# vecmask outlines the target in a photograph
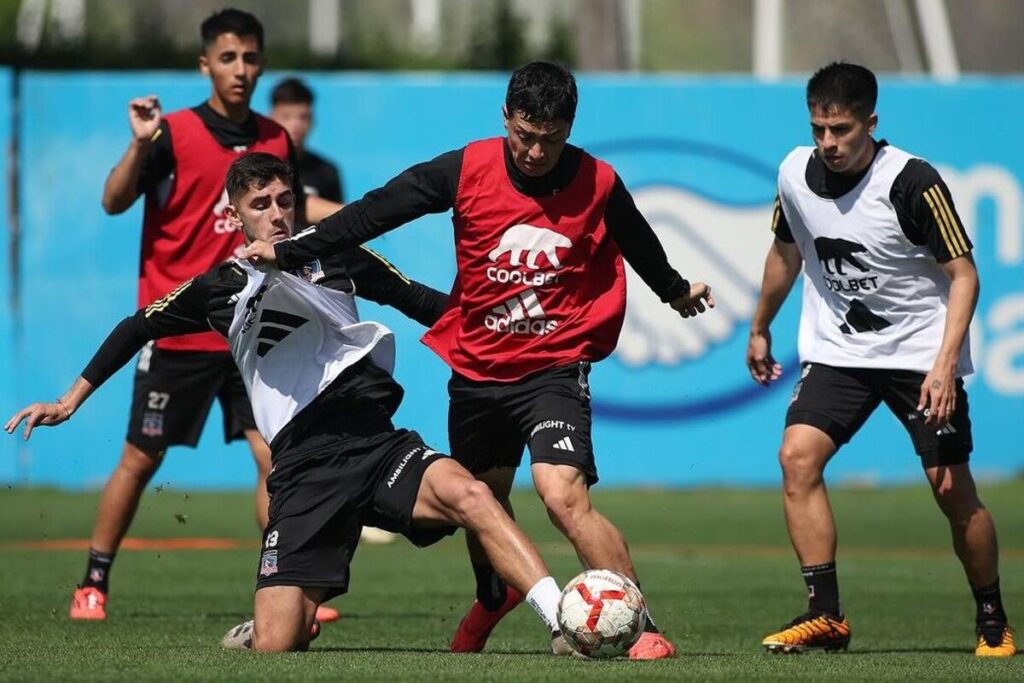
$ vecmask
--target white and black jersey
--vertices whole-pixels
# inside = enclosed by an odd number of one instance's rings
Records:
[[[309,264],[296,273],[257,269],[239,260],[226,262],[191,280],[120,323],[108,337],[81,375],[94,386],[99,386],[138,352],[149,340],[213,329],[228,338],[232,354],[247,388],[259,431],[272,447],[275,438],[304,409],[333,393],[332,382],[365,356],[387,371],[392,370],[394,347],[391,332],[379,323],[359,321],[354,294],[395,308],[428,327],[445,311],[448,296],[405,277],[383,258],[368,249],[358,248]]]
[[[900,369],[926,373],[932,368],[943,338],[950,282],[940,264],[969,253],[972,247],[944,182],[931,164],[884,142],[877,143],[874,161],[856,177],[830,173],[813,147],[797,147],[780,165],[777,203],[772,226],[777,239],[796,244],[803,258],[805,274],[799,340],[800,361],[850,368]],[[957,377],[972,372],[969,343],[965,340],[958,363]]]

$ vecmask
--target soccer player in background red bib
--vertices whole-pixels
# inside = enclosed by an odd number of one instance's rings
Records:
[[[504,110],[506,137],[477,141],[413,167],[305,233],[275,245],[256,243],[246,253],[256,261],[276,261],[282,269],[368,240],[423,215],[452,210],[458,271],[447,311],[423,339],[451,367],[449,433],[452,455],[489,486],[506,507],[516,468],[529,445],[534,484],[555,526],[568,538],[586,567],[613,569],[637,579],[622,533],[590,504],[589,489],[598,479],[591,441],[589,364],[607,356],[615,347],[624,316],[626,296],[623,257],[662,300],[687,318],[714,306],[708,285],[687,282],[669,265],[664,250],[612,167],[567,143],[578,103],[575,79],[564,66],[535,61],[520,68],[511,77]],[[477,582],[477,599],[453,636],[451,650],[459,652],[481,651],[494,625],[523,598],[499,579],[471,533],[466,539]],[[675,648],[649,619],[648,630],[629,653],[632,659],[656,659],[674,656]],[[568,649],[559,637],[552,642],[553,652],[566,653]]]
[[[212,15],[201,24],[202,52],[199,57],[200,71],[212,81],[210,99],[195,107],[163,115],[156,96],[137,98],[128,103],[132,141],[104,184],[103,209],[111,215],[127,211],[141,194],[145,198],[137,305],[147,306],[190,278],[227,259],[243,244],[241,233],[224,216],[229,203],[223,182],[230,163],[246,152],[262,151],[295,163],[295,153],[284,128],[250,110],[250,101],[263,67],[263,27],[254,15],[229,8]],[[137,364],[128,432],[119,464],[106,483],[97,510],[85,577],[74,594],[70,609],[71,619],[105,620],[110,570],[117,550],[132,521],[143,491],[171,445],[196,446],[214,399],[222,404],[225,440],[247,439],[258,467],[256,495],[257,518],[263,528],[266,523],[268,502],[265,481],[270,469],[270,451],[257,431],[245,389],[223,338],[212,332],[163,339],[144,348]],[[314,218],[341,206],[317,199],[312,206],[304,202],[301,183],[295,178],[296,196]]]

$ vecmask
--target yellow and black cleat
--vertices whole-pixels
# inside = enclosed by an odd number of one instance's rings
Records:
[[[1016,652],[1012,629],[1008,624],[984,624],[978,627],[978,640],[974,655],[980,657],[1012,657]]]
[[[848,620],[844,617],[838,619],[826,614],[807,613],[793,620],[779,631],[764,638],[761,644],[771,653],[796,654],[816,650],[835,652],[847,649],[851,638],[851,630]]]

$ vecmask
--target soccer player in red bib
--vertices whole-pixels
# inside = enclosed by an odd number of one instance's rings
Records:
[[[883,401],[908,432],[935,498],[949,522],[956,553],[962,563],[976,602],[977,656],[1010,657],[1016,650],[1000,594],[996,535],[992,517],[980,501],[968,462],[973,446],[967,396],[962,378],[972,371],[968,334],[980,287],[969,240],[945,183],[929,162],[874,137],[878,86],[873,72],[855,64],[833,63],[816,72],[807,85],[807,101],[815,146],[796,147],[780,165],[776,210],[772,226],[775,237],[766,259],[760,300],[751,325],[747,362],[753,379],[766,385],[780,378],[782,368],[772,357],[770,325],[802,269],[804,278],[799,350],[802,369],[788,409],[781,452],[786,525],[808,589],[808,611],[763,639],[764,648],[777,652],[846,649],[852,630],[841,606],[836,567],[837,536],[823,475],[826,465]]]
[[[255,16],[232,8],[213,14],[201,24],[202,51],[198,67],[212,81],[210,99],[196,107],[163,115],[155,95],[132,100],[128,106],[132,141],[104,184],[103,207],[108,214],[122,214],[143,194],[145,199],[138,291],[138,306],[146,306],[167,294],[179,284],[229,258],[243,244],[241,234],[224,214],[229,203],[223,182],[229,165],[245,152],[262,151],[294,163],[294,152],[285,129],[250,110],[251,98],[263,68],[263,27]],[[104,620],[111,566],[143,492],[171,445],[196,445],[214,399],[222,403],[225,440],[247,439],[258,467],[256,510],[261,527],[266,525],[268,504],[265,481],[270,469],[270,452],[256,429],[245,389],[222,337],[213,331],[163,339],[144,348],[137,363],[128,433],[119,464],[107,482],[99,502],[85,577],[71,599],[71,619]],[[314,215],[339,206],[326,202],[305,208]],[[296,178],[296,193],[302,203],[301,183]]]
[[[661,299],[686,318],[714,306],[708,285],[686,282],[668,263],[664,250],[612,167],[567,143],[578,103],[575,79],[564,66],[536,61],[517,70],[511,77],[503,113],[507,137],[480,140],[413,167],[310,230],[279,244],[254,243],[246,253],[256,261],[276,261],[282,268],[365,241],[423,215],[452,210],[458,271],[446,314],[427,333],[423,340],[451,367],[449,433],[452,455],[489,486],[506,506],[515,470],[527,445],[530,449],[532,479],[553,523],[570,540],[586,567],[613,569],[637,579],[622,533],[590,504],[589,489],[598,479],[591,440],[589,365],[609,355],[615,347],[626,307],[624,258]],[[459,652],[481,651],[494,625],[523,598],[499,579],[473,534],[466,536],[477,584],[477,599],[453,636],[451,650]],[[673,657],[675,648],[649,620],[649,629],[629,653],[634,660]],[[553,641],[554,652],[568,651]]]

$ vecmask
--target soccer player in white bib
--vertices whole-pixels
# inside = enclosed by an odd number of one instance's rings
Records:
[[[405,278],[383,259],[362,248],[312,262],[292,272],[257,268],[236,259],[215,266],[118,324],[69,391],[51,403],[33,403],[15,414],[4,427],[11,434],[26,419],[25,439],[37,425],[54,426],[69,419],[95,389],[132,358],[148,340],[212,329],[226,337],[250,398],[257,427],[271,448],[273,470],[267,482],[271,505],[257,568],[254,620],[231,629],[222,642],[225,647],[266,651],[304,650],[317,631],[313,618],[319,604],[348,590],[350,564],[364,523],[403,534],[418,546],[427,546],[463,526],[477,534],[500,577],[523,593],[549,629],[552,644],[561,642],[555,617],[560,591],[536,550],[484,485],[454,460],[428,447],[415,432],[395,428],[391,421],[404,392],[391,376],[394,359],[393,333],[379,323],[359,320],[353,293],[393,307],[429,326],[446,307],[447,296]],[[247,243],[257,239],[273,243],[292,236],[295,203],[290,166],[268,153],[251,153],[233,162],[227,174],[228,218],[243,230]]]
[[[972,372],[968,335],[980,288],[969,240],[945,183],[929,162],[875,138],[877,82],[872,71],[854,64],[832,63],[812,75],[806,90],[814,146],[797,147],[781,162],[772,228],[776,236],[766,257],[759,304],[751,325],[747,361],[753,380],[765,385],[780,378],[782,369],[772,356],[769,328],[802,268],[805,274],[798,346],[802,369],[790,402],[779,457],[783,473],[783,499],[787,526],[809,593],[808,611],[762,641],[768,651],[845,650],[852,630],[840,603],[836,567],[836,530],[823,476],[827,461],[853,436],[882,401],[906,428],[940,508],[949,520],[954,545],[977,604],[977,656],[1009,657],[1016,651],[1000,595],[995,527],[991,516],[979,500],[968,462],[972,447],[971,426],[962,377]]]

